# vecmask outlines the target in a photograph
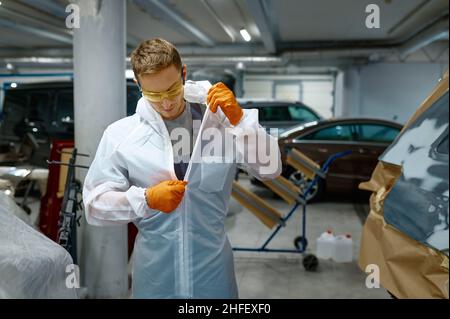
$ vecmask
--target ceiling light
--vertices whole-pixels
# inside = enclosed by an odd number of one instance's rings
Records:
[[[245,66],[243,62],[238,62],[236,65],[236,69],[241,71],[244,70],[245,70]]]
[[[251,39],[251,37],[247,30],[244,28],[240,30],[240,33],[243,39],[247,42],[249,42]]]

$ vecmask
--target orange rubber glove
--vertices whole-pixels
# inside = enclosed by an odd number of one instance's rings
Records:
[[[172,180],[164,181],[154,186],[147,188],[145,192],[145,196],[148,206],[152,209],[161,211],[165,213],[169,213],[176,209],[181,201],[183,197],[185,190],[186,181]]]
[[[229,121],[233,126],[239,123],[243,115],[243,111],[237,102],[235,97],[231,90],[227,87],[221,82],[217,83],[209,89],[207,98],[207,102],[212,112],[216,113],[218,107],[220,106],[221,110],[225,114]]]

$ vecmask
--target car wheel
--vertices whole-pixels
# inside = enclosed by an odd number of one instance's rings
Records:
[[[305,192],[311,180],[305,177],[305,175],[301,172],[297,171],[290,167],[286,170],[285,177],[295,185],[300,188],[301,192]],[[306,198],[307,202],[311,202],[319,200],[325,188],[325,184],[323,179],[319,179],[317,183],[313,185],[311,190]]]

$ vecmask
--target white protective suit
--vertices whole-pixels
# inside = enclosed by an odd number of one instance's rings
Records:
[[[111,124],[105,131],[85,180],[83,194],[86,216],[89,224],[98,226],[124,224],[132,221],[139,230],[134,249],[133,274],[133,298],[238,298],[234,269],[233,253],[224,229],[224,221],[238,160],[253,175],[262,179],[276,178],[281,173],[281,160],[277,141],[268,135],[258,123],[258,109],[244,110],[244,115],[239,124],[232,128],[225,116],[219,109],[215,115],[206,109],[185,178],[188,182],[183,200],[175,211],[168,214],[151,209],[147,206],[144,194],[145,189],[166,180],[176,180],[172,144],[163,120],[144,97],[138,101],[135,114]],[[230,133],[237,151],[233,158],[227,158],[228,163],[212,163],[210,159],[222,161],[225,156],[200,156],[209,142],[199,139],[212,128],[216,128],[224,135]],[[268,158],[274,168],[262,173],[259,168],[264,165],[257,163],[242,163],[244,145],[254,150],[256,145],[248,145],[244,140],[245,135],[254,137],[258,136],[270,141]],[[213,143],[220,148],[222,139],[218,139]],[[225,134],[225,128],[232,129]]]

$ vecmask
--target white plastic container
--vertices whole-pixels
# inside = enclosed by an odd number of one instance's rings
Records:
[[[335,237],[331,229],[328,229],[327,231],[323,233],[317,238],[316,245],[316,250],[317,248],[316,254],[318,258],[324,259],[328,259],[333,258],[334,253]]]
[[[342,263],[351,262],[353,259],[353,247],[352,238],[350,234],[345,234],[347,235],[340,235],[335,237],[334,248],[334,252],[333,259],[335,262]]]

